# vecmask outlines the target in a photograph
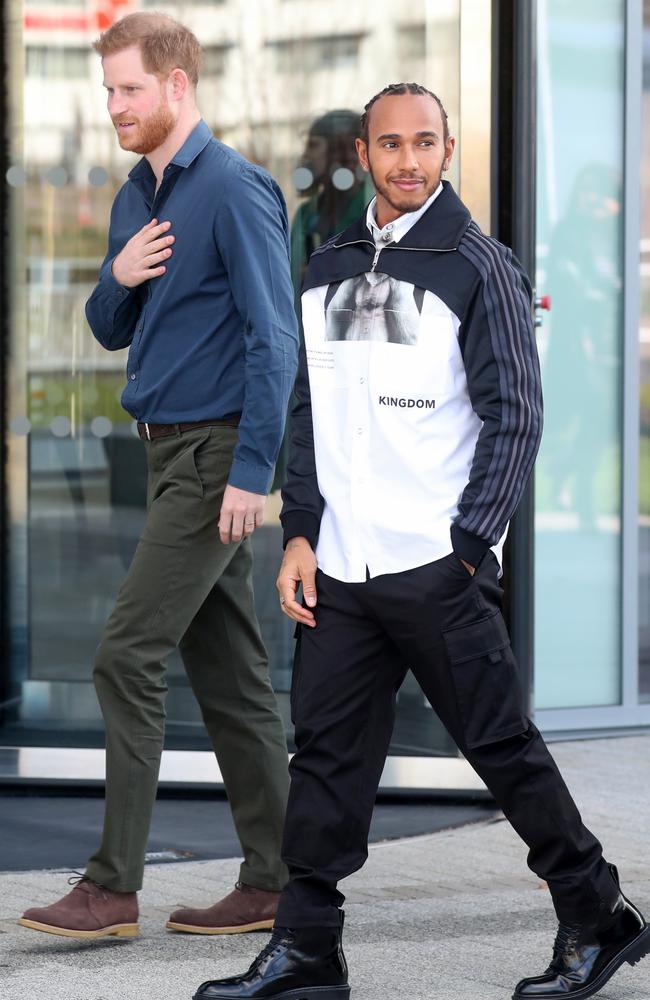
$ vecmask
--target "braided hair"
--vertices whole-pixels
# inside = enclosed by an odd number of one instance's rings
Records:
[[[434,99],[440,110],[443,123],[443,139],[445,143],[449,137],[448,117],[445,109],[439,97],[434,93],[423,86],[416,83],[399,83],[388,85],[381,91],[371,98],[365,106],[361,119],[361,137],[368,146],[369,138],[369,113],[373,105],[381,98],[385,96],[401,96],[406,94],[417,95],[427,95]]]

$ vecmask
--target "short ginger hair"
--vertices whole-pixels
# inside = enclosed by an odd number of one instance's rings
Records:
[[[140,50],[145,71],[165,79],[175,67],[182,69],[193,86],[197,87],[201,65],[201,47],[196,37],[189,29],[169,16],[156,12],[134,12],[118,20],[93,43],[93,48],[102,58],[135,46]]]

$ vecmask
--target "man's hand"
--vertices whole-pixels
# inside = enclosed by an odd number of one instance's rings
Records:
[[[255,529],[263,525],[266,496],[239,489],[228,484],[225,490],[218,523],[220,538],[222,543],[239,542],[244,537],[251,535]]]
[[[301,583],[306,604],[311,608],[316,605],[317,599],[315,576],[317,565],[316,557],[307,539],[303,537],[294,537],[288,543],[276,583],[283,612],[294,621],[314,628],[316,623],[313,613],[296,601],[296,592]]]
[[[166,272],[166,266],[159,264],[170,257],[172,253],[171,245],[176,237],[167,234],[172,222],[166,221],[159,224],[153,219],[133,236],[114,259],[112,265],[112,273],[117,282],[127,288],[132,288],[151,278],[160,276]]]

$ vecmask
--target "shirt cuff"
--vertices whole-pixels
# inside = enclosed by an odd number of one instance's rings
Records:
[[[289,541],[295,537],[305,537],[308,541],[313,549],[315,549],[318,538],[320,526],[320,521],[315,515],[307,511],[299,510],[296,510],[285,513],[281,513],[280,518],[283,529],[283,548],[285,548]]]
[[[112,272],[113,257],[102,269],[100,273],[100,280],[105,289],[108,294],[113,295],[120,301],[126,298],[129,294],[135,290],[134,288],[128,288],[120,284],[115,278]]]
[[[236,488],[261,495],[267,496],[272,482],[274,469],[256,466],[235,459],[232,463],[228,479],[228,484]]]
[[[477,568],[488,551],[491,547],[489,543],[480,537],[468,532],[461,528],[456,524],[451,524],[451,541],[453,550],[457,556],[475,568]]]

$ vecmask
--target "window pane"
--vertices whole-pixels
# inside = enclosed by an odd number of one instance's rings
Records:
[[[588,0],[539,0],[539,27],[537,285],[539,293],[551,293],[554,305],[540,332],[546,407],[545,434],[536,470],[536,708],[618,704],[620,699],[620,538],[621,482],[620,466],[622,347],[622,203],[624,44],[624,5],[622,0],[603,0],[595,5]]]
[[[145,471],[142,446],[118,400],[124,384],[125,354],[101,351],[86,325],[83,309],[104,255],[111,202],[137,158],[120,151],[107,112],[98,57],[89,48],[96,26],[70,27],[77,12],[34,11],[34,26],[24,17],[21,3],[11,0],[18,39],[22,30],[26,72],[22,79],[22,51],[12,64],[12,247],[21,281],[12,282],[11,374],[12,550],[14,727],[51,731],[51,739],[85,744],[102,739],[101,719],[91,680],[93,654],[140,535],[145,513]],[[357,170],[354,142],[364,102],[391,81],[414,78],[442,95],[454,130],[459,122],[459,0],[417,0],[408,6],[377,0],[369,18],[367,4],[336,5],[324,0],[265,0],[257,5],[256,31],[250,31],[251,3],[211,0],[209,18],[204,3],[141,0],[134,8],[164,7],[194,30],[206,51],[197,102],[206,121],[218,137],[273,173],[286,195],[291,223],[292,263],[297,288],[310,251],[360,214],[370,196],[365,175]],[[266,525],[255,534],[257,606],[271,660],[273,681],[287,719],[293,645],[291,623],[279,613],[274,581],[280,556],[279,493],[271,496]],[[417,687],[409,680],[402,689],[393,747],[403,753],[455,752]],[[178,657],[169,664],[167,744],[206,746],[204,727]],[[52,35],[42,35],[45,16]],[[449,177],[458,184],[457,165]]]

